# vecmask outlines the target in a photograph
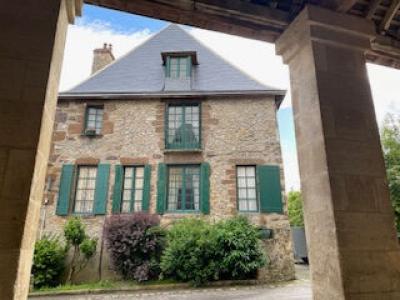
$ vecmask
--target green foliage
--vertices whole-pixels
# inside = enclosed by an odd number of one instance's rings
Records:
[[[196,219],[185,219],[175,223],[169,230],[167,236],[167,246],[161,258],[161,269],[164,276],[171,277],[181,281],[189,281],[195,285],[199,285],[210,280],[217,280],[219,275],[219,270],[218,265],[219,259],[219,255],[216,250],[217,234],[213,227],[209,224],[202,220]]]
[[[242,279],[247,278],[255,274],[258,268],[262,267],[267,262],[260,245],[260,241],[258,237],[258,231],[254,226],[250,225],[246,219],[242,218],[234,218],[229,220],[220,222],[214,225],[200,219],[186,219],[176,222],[169,230],[167,236],[167,246],[161,259],[161,268],[163,275],[181,281],[190,282],[195,285],[200,285],[208,281],[223,279]]]
[[[388,114],[385,119],[382,130],[381,134],[381,138],[385,161],[387,172],[387,176],[389,184],[390,196],[395,212],[397,229],[400,233],[400,119],[394,116],[395,115]]]
[[[303,205],[302,196],[301,197],[301,192],[297,191],[292,191],[288,193],[288,213],[290,224],[291,226],[304,227]]]
[[[97,245],[97,239],[93,239],[85,238],[80,245],[80,250],[86,259],[88,260],[95,254]]]
[[[66,249],[61,244],[58,238],[53,236],[44,236],[43,238],[37,241],[35,245],[33,262],[32,271],[34,283],[34,288],[49,287],[53,287],[59,285],[61,276],[64,270],[66,253]]]
[[[69,243],[74,246],[79,246],[86,238],[85,228],[80,218],[76,217],[73,217],[68,219],[64,227],[64,234],[67,241]]]
[[[94,255],[96,252],[97,242],[97,238],[92,238],[88,237],[85,231],[85,227],[82,221],[79,217],[73,217],[69,218],[64,226],[64,232],[65,238],[67,242],[68,247],[72,245],[73,247],[73,253],[72,258],[69,265],[69,270],[67,278],[67,282],[70,283],[72,282],[77,273],[81,272],[86,266],[89,261]]]
[[[249,223],[248,219],[242,216],[229,219],[216,224],[218,250],[221,256],[221,261],[219,262],[220,276],[224,279],[244,279],[255,276],[258,269],[266,264],[266,258],[259,239],[259,230],[254,226]]]

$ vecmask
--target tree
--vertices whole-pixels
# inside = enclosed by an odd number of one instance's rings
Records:
[[[300,191],[292,191],[288,193],[288,209],[289,221],[291,226],[302,227],[304,227],[303,205],[302,199]]]
[[[381,135],[381,140],[383,149],[388,181],[391,201],[395,211],[396,225],[398,231],[400,232],[400,119],[392,114],[387,114],[384,121],[382,130]]]
[[[71,217],[66,223],[64,227],[64,235],[67,242],[67,247],[73,246],[73,255],[71,260],[68,274],[67,279],[67,283],[72,283],[76,274],[83,270],[85,268],[91,257],[93,257],[96,251],[97,242],[97,238],[89,238],[85,231],[85,227],[82,222],[80,218],[76,217]]]

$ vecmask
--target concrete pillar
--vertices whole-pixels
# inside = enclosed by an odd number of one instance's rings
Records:
[[[38,225],[40,204],[44,187],[46,167],[49,154],[61,66],[68,22],[74,19],[75,13],[80,12],[82,2],[73,0],[14,0],[10,1],[0,1],[0,26],[1,30],[0,49],[0,213],[0,299],[27,299],[34,242]]]
[[[375,33],[374,25],[361,18],[341,14],[315,7],[309,6],[299,15],[279,39],[276,45],[277,53],[283,56],[284,62],[289,65],[302,191],[304,196],[305,222],[308,240],[312,277],[314,299],[400,299],[400,253],[395,231],[393,210],[390,204],[384,164],[372,98],[366,69],[364,53]]]

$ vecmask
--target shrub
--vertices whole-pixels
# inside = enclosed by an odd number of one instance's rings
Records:
[[[84,225],[79,217],[73,217],[68,219],[64,227],[64,235],[67,242],[68,248],[72,246],[73,250],[73,254],[72,258],[70,262],[69,270],[67,278],[67,282],[69,283],[73,282],[75,276],[85,268],[89,261],[94,255],[96,252],[97,242],[97,238],[89,238],[86,233]]]
[[[117,215],[111,216],[106,220],[105,234],[105,238],[107,242],[107,247],[110,252],[111,259],[115,269],[122,274],[125,279],[133,279],[140,282],[159,277],[160,269],[159,265],[161,253],[164,247],[165,239],[165,233],[159,226],[159,217],[155,215],[151,215],[143,213],[134,213],[136,214]]]
[[[164,276],[168,276],[181,281],[190,282],[195,285],[199,285],[211,280],[217,280],[219,277],[220,252],[218,250],[217,240],[215,227],[202,220],[196,219],[186,219],[176,222],[169,230],[167,236],[167,246],[162,257],[161,264],[161,268]]]
[[[164,276],[168,276],[181,281],[190,282],[195,285],[199,285],[209,281],[221,279],[243,279],[251,277],[256,273],[257,269],[265,265],[266,259],[263,250],[261,249],[258,230],[253,226],[244,217],[237,217],[226,221],[222,221],[214,225],[198,219],[188,219],[179,221],[172,226],[167,235],[167,246],[162,257],[161,264],[161,268]]]
[[[301,194],[299,191],[290,191],[288,195],[288,211],[289,221],[291,226],[304,227],[303,205]]]
[[[52,287],[56,286],[60,284],[61,276],[63,273],[65,265],[66,251],[65,247],[62,246],[58,238],[53,236],[44,236],[42,239],[38,240],[35,244],[33,263],[32,270],[34,285],[35,288],[48,287]]]
[[[236,217],[221,222],[216,225],[218,233],[217,238],[217,244],[221,253],[221,261],[219,264],[222,279],[245,279],[251,277],[255,277],[257,270],[266,264],[266,257],[260,243],[259,235],[259,231],[255,226],[251,225],[245,217]]]

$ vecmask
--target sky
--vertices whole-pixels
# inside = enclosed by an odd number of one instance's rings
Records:
[[[84,4],[83,17],[77,19],[75,25],[69,25],[60,84],[61,91],[71,88],[85,79],[90,75],[93,53],[93,49],[102,47],[103,43],[112,43],[114,56],[118,58],[142,43],[152,35],[168,25],[169,23],[158,20]],[[268,85],[287,90],[287,94],[278,112],[278,122],[285,174],[285,187],[287,191],[300,189],[300,184],[296,151],[295,136],[291,104],[289,76],[288,69],[282,62],[281,58],[275,55],[274,45],[267,43],[200,29],[184,26],[191,34],[231,63],[255,79]],[[367,64],[378,124],[381,125],[386,113],[400,113],[400,71],[376,65]]]

